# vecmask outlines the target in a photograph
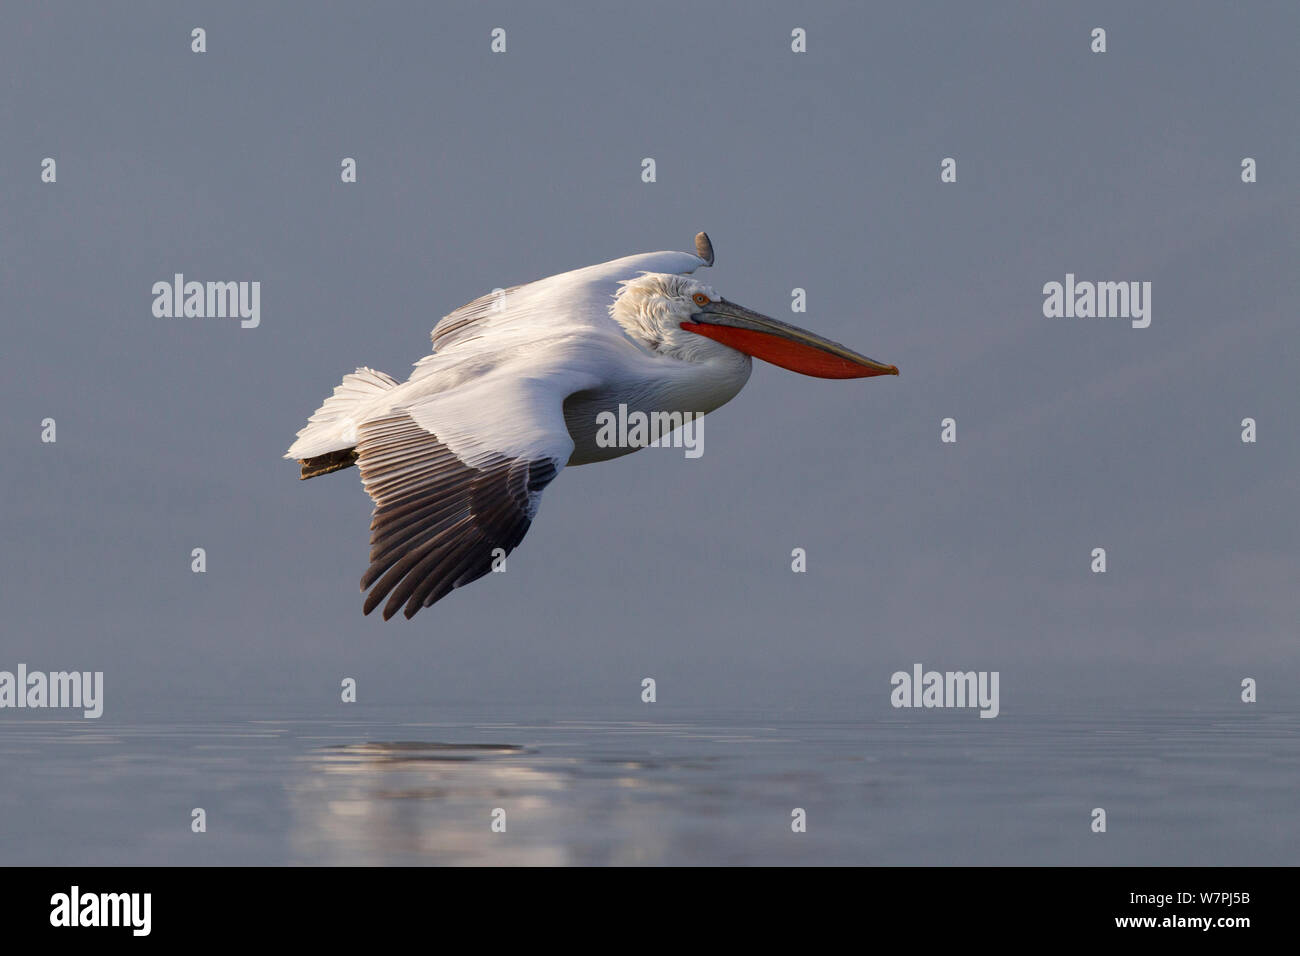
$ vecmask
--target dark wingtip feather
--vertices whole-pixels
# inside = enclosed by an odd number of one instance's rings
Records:
[[[704,232],[699,232],[695,237],[695,244],[696,254],[704,261],[707,266],[712,266],[714,263],[714,252],[708,235]]]

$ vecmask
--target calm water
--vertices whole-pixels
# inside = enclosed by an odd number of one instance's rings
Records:
[[[0,858],[7,864],[1289,864],[1300,863],[1300,721],[1244,706],[1212,713],[1113,713],[1106,717],[1009,714],[983,721],[970,712],[901,712],[873,721],[675,721],[490,719],[481,715],[395,713],[378,720],[225,720],[151,725],[4,714],[0,724]],[[1091,808],[1107,809],[1108,833],[1090,833]],[[207,810],[207,833],[190,832],[193,807]],[[791,832],[791,809],[807,810],[807,833]],[[493,809],[506,810],[506,833],[491,832]]]

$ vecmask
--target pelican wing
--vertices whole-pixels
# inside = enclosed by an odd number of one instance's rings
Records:
[[[620,282],[644,272],[691,274],[699,267],[711,264],[712,254],[709,246],[709,259],[690,253],[666,251],[629,256],[508,288],[481,297],[450,313],[438,322],[431,334],[434,351],[441,354],[503,331],[516,329],[521,321],[535,328],[556,322],[570,323],[575,319],[598,320],[604,317]],[[417,365],[416,377],[420,375],[422,362]]]
[[[382,616],[387,619],[404,606],[407,619],[455,589],[485,575],[521,542],[538,510],[541,492],[566,464],[574,448],[563,419],[563,399],[590,384],[591,378],[553,361],[548,369],[531,362],[527,375],[509,363],[464,384],[399,406],[359,427],[356,449],[364,487],[376,504],[372,522],[370,565],[361,581],[367,615],[387,597]]]

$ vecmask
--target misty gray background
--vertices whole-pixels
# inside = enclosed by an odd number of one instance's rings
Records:
[[[1119,701],[1176,706],[1235,702],[1242,676],[1260,679],[1260,709],[1297,704],[1297,198],[1297,8],[1292,4],[719,4],[696,1],[637,5],[439,4],[62,4],[0,13],[0,311],[4,324],[1,668],[105,670],[107,722],[133,712],[180,718],[218,702],[254,717],[294,711],[339,715],[339,679],[357,677],[361,703],[523,705],[556,717],[622,705],[638,720],[641,677],[658,679],[657,716],[741,708],[813,714],[887,713],[890,673],[912,666],[1001,671],[1001,713],[1060,700],[1100,711]],[[758,364],[744,393],[707,419],[702,459],[660,449],[562,473],[505,575],[490,575],[407,622],[360,615],[370,507],[355,470],[302,483],[282,451],[344,373],[363,363],[404,378],[440,316],[486,291],[634,252],[685,248],[700,228],[711,233],[718,265],[700,274],[728,298],[808,327],[902,369],[900,378],[831,383]],[[154,318],[150,286],[179,272],[191,280],[261,280],[261,328],[244,331],[235,320]],[[1151,280],[1153,322],[1043,318],[1041,286],[1070,272],[1082,280]],[[1109,573],[1089,573],[1090,549],[1107,548]],[[1240,183],[1241,157],[1259,161],[1259,183]],[[1092,27],[1107,28],[1109,53],[1089,52]],[[340,183],[342,157],[358,159],[359,183]],[[790,573],[791,548],[808,549],[808,574]],[[807,314],[788,314],[794,286],[808,290]],[[489,53],[490,29],[508,30],[508,53]],[[1259,421],[1259,444],[1240,443],[1244,416]],[[959,182],[940,184],[939,162],[955,156]],[[808,54],[789,52],[794,26],[808,29]],[[958,420],[958,445],[938,441],[945,416]],[[39,442],[42,418],[58,420],[58,444]],[[44,156],[58,160],[58,184],[39,182]],[[208,53],[189,52],[192,27],[207,29]],[[207,549],[208,573],[190,573],[191,548]],[[658,183],[639,181],[643,156],[657,159]]]

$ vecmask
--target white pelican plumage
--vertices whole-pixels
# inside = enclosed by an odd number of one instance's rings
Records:
[[[433,352],[419,361],[406,383],[366,367],[347,375],[299,433],[284,457],[300,461],[303,479],[358,465],[365,489],[374,501],[369,567],[361,581],[366,615],[387,597],[384,620],[403,607],[406,618],[491,571],[494,561],[519,545],[537,511],[541,493],[563,467],[605,460],[635,451],[636,447],[604,447],[597,441],[598,415],[620,408],[647,413],[709,413],[734,397],[750,377],[752,356],[807,375],[836,379],[899,374],[897,370],[821,337],[729,302],[690,274],[715,258],[707,235],[698,234],[695,253],[661,252],[630,256],[542,279],[479,298],[444,317],[432,331]]]

